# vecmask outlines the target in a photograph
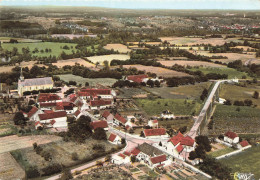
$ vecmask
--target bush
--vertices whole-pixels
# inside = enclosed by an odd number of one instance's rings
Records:
[[[72,155],[72,160],[77,161],[79,158],[77,153],[75,152],[73,152]]]
[[[61,165],[57,163],[52,163],[54,164],[51,164],[48,166],[42,169],[43,172],[45,176],[51,175],[57,173],[61,172],[62,168],[62,166]]]
[[[29,167],[26,171],[27,178],[35,178],[40,176],[40,174],[37,168],[35,167],[31,167],[33,166]]]

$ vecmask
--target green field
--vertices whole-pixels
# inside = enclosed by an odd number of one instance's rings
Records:
[[[205,67],[201,67],[197,68],[192,68],[188,70],[194,71],[198,71],[198,70],[204,73],[204,74],[213,73],[223,74],[227,74],[229,79],[235,78],[235,77],[239,79],[242,79],[242,76],[246,76],[247,79],[251,79],[252,78],[248,76],[247,73],[238,71],[234,69],[230,68],[221,68]]]
[[[214,125],[216,134],[224,133],[229,130],[231,130],[237,133],[260,133],[260,110],[256,108],[244,106],[232,106],[222,105],[217,105],[216,110],[213,116]],[[239,107],[239,112],[237,108],[238,108]]]
[[[140,107],[149,115],[159,115],[165,110],[169,110],[176,115],[192,115],[193,111],[196,114],[198,114],[200,110],[201,106],[198,102],[190,100],[180,99],[157,99],[153,100],[145,99],[138,99],[136,101],[139,107]]]
[[[258,107],[260,110],[260,100],[252,98],[254,91],[258,91],[260,94],[260,86],[254,85],[256,84],[248,85],[247,83],[246,87],[238,86],[239,85],[226,84],[222,84],[221,86],[220,97],[222,98],[231,100],[231,102],[234,102],[236,100],[245,101],[243,100],[248,99],[252,100],[254,105],[257,105],[257,109]]]
[[[32,55],[33,56],[37,56],[41,57],[46,56],[50,56],[50,55],[58,57],[62,52],[63,51],[67,54],[72,54],[72,50],[74,50],[76,52],[75,46],[77,45],[74,43],[65,43],[47,42],[36,42],[32,43],[17,43],[13,44],[9,43],[2,43],[3,50],[4,49],[11,51],[13,48],[14,47],[18,48],[18,52],[21,53],[22,53],[22,48],[24,48],[29,47],[30,51],[30,52]],[[36,48],[38,48],[39,52],[37,53],[32,53],[32,51]],[[45,51],[46,48],[50,49],[53,51],[46,53]],[[66,49],[60,48],[64,46],[65,46],[66,44],[70,49]],[[44,50],[43,54],[42,52],[41,54],[40,50]],[[70,47],[72,46],[73,48]]]
[[[63,75],[57,75],[61,78],[60,79],[66,82],[72,81],[76,81],[78,85],[79,84],[82,84],[83,87],[87,81],[88,82],[90,86],[97,86],[95,85],[100,84],[106,86],[111,86],[118,80],[111,78],[96,78],[92,79],[88,78],[85,78],[78,76],[70,74],[67,74]]]
[[[223,149],[217,150],[213,152],[208,153],[210,156],[215,158],[216,157],[229,153],[234,151],[234,149],[229,147]]]
[[[255,175],[255,179],[259,179],[260,177],[260,170],[259,172],[260,166],[260,146],[256,146],[258,147],[253,147],[242,152],[236,155],[226,158],[220,160],[222,163],[230,167],[231,168],[233,173],[237,172],[244,173],[252,173]]]
[[[202,83],[197,83],[194,85],[185,85],[177,87],[168,87],[152,88],[146,87],[146,89],[156,95],[166,99],[186,99],[186,98],[194,100],[193,99],[199,100],[204,88],[209,89],[209,88],[212,83],[210,82],[204,82]]]

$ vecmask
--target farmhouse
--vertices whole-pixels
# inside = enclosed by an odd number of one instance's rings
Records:
[[[44,114],[39,114],[37,120],[42,124],[47,126],[45,127],[62,128],[66,128],[67,126],[67,115],[66,111],[61,111],[55,112],[51,110],[49,111],[45,111]]]
[[[37,108],[34,106],[33,106],[31,110],[28,112],[26,117],[27,117],[31,120],[35,121],[39,113],[42,113],[42,111]]]
[[[126,79],[127,80],[131,82],[141,83],[145,81],[143,80],[149,77],[148,76],[144,74],[140,74],[142,75],[135,75],[127,76]]]
[[[148,126],[152,127],[153,128],[158,128],[158,120],[149,120],[148,122]]]
[[[127,120],[123,117],[118,114],[116,114],[113,119],[113,124],[117,126],[125,126],[127,122]]]
[[[170,163],[170,160],[167,160],[167,157],[162,151],[151,145],[146,143],[143,143],[134,149],[131,153],[134,154],[134,153],[137,154],[136,157],[138,160],[145,163],[152,168],[159,166],[161,166],[166,165]]]
[[[249,146],[251,145],[247,142],[249,141],[243,140],[245,141],[241,141],[241,142],[237,144],[237,148],[240,149],[244,148],[248,146]]]
[[[109,142],[113,144],[117,144],[115,145],[121,144],[121,138],[119,136],[112,133],[111,133],[108,139]]]
[[[164,128],[159,128],[157,129],[146,129],[142,132],[144,132],[144,136],[147,138],[167,138],[169,137]]]
[[[78,96],[82,98],[80,99],[87,100],[96,100],[100,99],[107,100],[112,100],[116,95],[116,94],[113,90],[109,89],[98,89],[95,88],[91,89],[82,89],[78,92]]]
[[[105,130],[108,130],[108,126],[107,121],[93,121],[95,122],[91,122],[90,125],[93,130],[96,130],[97,128],[101,128]]]
[[[113,114],[112,114],[108,111],[107,110],[103,112],[102,117],[106,119],[105,120],[109,123],[112,123],[113,122],[113,118],[114,118]]]
[[[229,131],[225,133],[224,136],[224,141],[230,143],[231,144],[235,144],[239,142],[239,138],[237,134],[233,132]]]
[[[189,152],[193,151],[195,148],[196,144],[194,139],[193,139],[189,136],[183,136],[183,134],[179,132],[178,134],[169,139],[167,143],[165,149],[166,147],[167,152],[168,152],[173,155],[177,157],[181,157],[179,155],[182,151]]]
[[[115,155],[113,156],[111,161],[112,163],[120,165],[121,164],[127,164],[131,162],[131,157],[125,154],[127,154],[125,151],[124,154],[120,153],[121,154]]]
[[[67,102],[57,102],[55,108],[56,111],[66,111],[68,115],[69,114],[72,114],[76,112],[78,108],[79,107],[76,107],[73,103]]]
[[[112,105],[112,101],[110,100],[93,100],[89,102],[89,109],[104,109],[108,108]]]
[[[21,68],[21,73],[20,77],[18,81],[18,93],[21,97],[25,91],[29,91],[45,89],[52,89],[53,87],[53,82],[52,77],[37,78],[29,79],[24,79],[24,77],[22,73],[22,69]]]
[[[37,102],[42,104],[45,103],[51,103],[62,102],[62,100],[57,94],[47,93],[41,93],[38,95]]]

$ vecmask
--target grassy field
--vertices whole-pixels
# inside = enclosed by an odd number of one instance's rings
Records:
[[[18,48],[18,52],[22,53],[22,48],[30,47],[29,48],[32,55],[33,56],[37,56],[41,57],[46,56],[50,56],[50,55],[58,57],[62,52],[63,51],[67,54],[72,54],[72,50],[76,51],[75,46],[77,45],[74,43],[65,43],[47,42],[36,42],[34,43],[18,43],[14,44],[8,43],[3,43],[2,45],[3,49],[5,49],[11,51],[13,48],[14,47]],[[38,48],[39,52],[37,53],[32,53],[32,51],[36,48]],[[61,48],[59,48],[64,46],[66,45],[70,48],[69,50]],[[50,49],[53,51],[46,53],[45,51],[46,48]],[[42,52],[41,54],[40,50],[44,50],[43,54]],[[71,48],[72,47],[74,48]]]
[[[220,97],[222,98],[231,100],[233,102],[236,100],[245,101],[243,100],[248,99],[252,100],[254,105],[258,105],[257,106],[256,108],[260,109],[260,100],[252,98],[254,92],[256,91],[260,92],[260,86],[258,85],[253,84],[249,85],[247,83],[246,87],[238,86],[239,85],[226,84],[222,84],[221,86]]]
[[[161,126],[162,126],[166,128],[169,126],[177,131],[178,129],[182,127],[187,126],[187,131],[189,131],[192,126],[194,122],[191,118],[187,119],[180,119],[168,120],[158,121],[160,127]]]
[[[136,101],[139,107],[143,108],[145,112],[149,115],[160,115],[162,111],[167,110],[169,110],[176,115],[192,115],[192,113],[198,114],[200,110],[201,106],[202,105],[196,102],[196,101],[181,99],[157,99],[153,100],[145,99],[138,99]]]
[[[78,85],[79,84],[82,84],[83,87],[87,81],[90,85],[91,86],[97,86],[95,85],[100,84],[106,86],[111,86],[117,81],[116,79],[108,78],[94,78],[96,79],[85,78],[78,76],[70,74],[67,74],[63,75],[58,75],[61,79],[62,80],[66,82],[72,81],[76,81]]]
[[[204,82],[202,83],[197,83],[194,85],[185,85],[177,87],[168,87],[152,88],[146,87],[146,89],[154,94],[166,99],[193,99],[199,100],[203,90],[205,89],[203,88],[209,89],[211,82]]]
[[[260,170],[259,172],[260,166],[260,146],[256,146],[258,147],[253,147],[242,152],[236,155],[226,158],[220,160],[222,163],[230,167],[231,168],[233,173],[237,172],[244,173],[252,173],[255,175],[255,179],[259,179],[260,177]]]
[[[231,130],[237,133],[259,133],[260,131],[260,113],[259,109],[251,107],[244,106],[235,106],[217,105],[216,110],[213,116],[215,131],[216,134],[224,133],[229,130]],[[239,107],[240,110],[238,112],[237,109]]]
[[[190,66],[195,67],[193,66],[207,67],[220,68],[224,68],[227,66],[222,65],[209,62],[199,61],[195,61],[179,60],[173,60],[175,61],[169,60],[165,60],[167,61],[159,61],[161,64],[166,66],[171,67],[176,64],[183,66]]]
[[[197,68],[194,68],[188,69],[194,71],[198,71],[198,70],[204,73],[204,74],[213,73],[223,74],[227,74],[229,79],[235,78],[236,77],[240,79],[243,77],[241,76],[246,76],[246,78],[250,79],[252,78],[248,76],[245,72],[241,72],[231,68],[206,68],[201,67]]]
[[[113,60],[119,60],[124,61],[130,59],[130,56],[129,55],[117,54],[113,54],[109,55],[105,55],[97,56],[86,57],[88,60],[95,64],[96,63],[98,62],[99,63],[102,65],[104,61],[108,61],[110,65],[110,62]]]
[[[217,150],[213,152],[208,153],[209,156],[210,154],[210,156],[215,158],[216,157],[229,153],[234,151],[234,149],[229,147],[223,149]]]

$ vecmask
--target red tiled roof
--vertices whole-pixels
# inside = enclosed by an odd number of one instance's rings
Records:
[[[154,136],[165,135],[166,134],[166,130],[163,128],[159,128],[157,129],[145,129],[144,132],[145,136]]]
[[[107,128],[108,126],[107,121],[95,121],[90,123],[91,126],[94,130],[98,128]]]
[[[240,142],[240,145],[243,147],[245,147],[249,145],[248,141],[244,140],[245,141]]]
[[[38,111],[38,107],[37,109],[34,105],[30,111],[29,111],[27,115],[28,115],[29,118],[33,115]]]
[[[41,120],[45,120],[58,118],[62,117],[66,117],[67,115],[66,111],[57,111],[59,112],[54,112],[42,114],[39,114],[40,121]]]
[[[132,155],[137,156],[141,151],[139,149],[135,148],[131,151],[131,153]]]
[[[52,125],[53,125],[57,122],[55,120],[51,120],[50,123]]]
[[[111,90],[109,89],[81,89],[78,93],[79,96],[90,96],[105,95],[109,95],[111,94]]]
[[[225,133],[225,137],[226,136],[232,139],[233,139],[239,136],[235,133],[230,131],[229,131]]]
[[[184,136],[183,137],[182,133],[179,132],[179,133],[168,140],[169,143],[169,141],[173,143],[174,146],[176,146],[181,140]]]
[[[62,99],[56,94],[42,93],[40,94],[39,94],[38,98],[38,102],[39,102],[54,101]]]
[[[195,141],[194,139],[193,139],[189,136],[184,137],[180,132],[177,134],[177,135],[169,139],[168,141],[169,143],[169,141],[173,143],[174,147],[175,146],[179,143],[182,145],[189,146],[193,146]]]
[[[124,155],[121,153],[118,155],[123,158],[124,159],[125,159],[125,155]]]
[[[113,142],[115,140],[116,136],[115,134],[111,133],[108,139],[109,141]]]
[[[118,114],[117,114],[113,117],[122,123],[124,124],[128,121],[127,120]]]
[[[150,158],[152,163],[155,164],[160,163],[166,161],[166,155],[161,155],[159,156]]]
[[[107,100],[109,101],[101,100],[93,100],[95,101],[90,101],[89,105],[90,103],[90,106],[99,106],[110,105],[111,103],[111,101]]]
[[[140,75],[135,75],[127,76],[127,79],[138,83],[141,83],[143,79],[148,78],[148,76],[144,74]]]
[[[56,106],[56,105],[55,101],[54,103],[40,103],[40,107],[52,107]]]
[[[104,111],[102,115],[105,119],[106,118],[110,115],[110,112],[108,111]]]
[[[51,110],[44,110],[44,113],[53,113],[55,111]]]
[[[123,154],[127,156],[131,156],[131,153],[127,151],[126,150]]]
[[[183,146],[181,144],[177,146],[176,149],[179,153],[183,150]]]
[[[153,120],[153,123],[158,123],[158,120]]]
[[[81,113],[80,109],[79,111],[78,109],[74,114],[76,117]]]
[[[39,122],[41,121],[37,121],[35,124],[35,126],[39,125],[41,126],[43,125]]]

